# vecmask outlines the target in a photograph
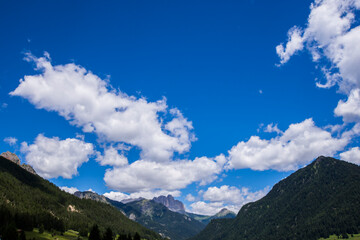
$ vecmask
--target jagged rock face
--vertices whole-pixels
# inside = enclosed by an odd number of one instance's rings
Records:
[[[37,174],[35,170],[29,165],[23,163],[21,166],[22,168],[33,174]]]
[[[1,156],[14,163],[21,167],[27,171],[33,174],[37,175],[36,171],[29,165],[25,164],[26,163],[21,164],[21,162],[18,156],[15,154],[8,151],[6,152],[4,152],[1,154],[0,155]]]
[[[105,197],[101,195],[99,195],[96,193],[90,191],[86,191],[82,192],[78,191],[74,193],[75,196],[81,199],[87,199],[94,200],[99,202],[108,203]]]
[[[9,160],[10,161],[11,161],[20,166],[20,160],[17,155],[8,151],[6,152],[1,153],[1,156]]]
[[[166,196],[168,197],[162,196],[161,196],[153,198],[154,201],[162,204],[168,208],[168,209],[172,211],[181,213],[185,213],[185,209],[184,204],[180,201],[176,200],[170,195]]]

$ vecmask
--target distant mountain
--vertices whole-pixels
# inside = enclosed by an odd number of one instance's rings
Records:
[[[142,199],[137,201],[133,201],[125,204],[121,202],[114,201],[110,199],[106,199],[109,203],[116,207],[125,214],[131,219],[154,231],[158,232],[161,236],[169,238],[173,240],[183,240],[196,235],[198,233],[206,226],[202,223],[190,217],[180,213],[176,212],[170,210],[162,204],[159,203],[152,200]]]
[[[263,198],[255,202],[244,205],[239,212],[235,219],[221,219],[211,221],[203,231],[191,240],[215,240],[254,239],[283,240],[287,239],[302,240],[306,239],[311,240],[329,236],[330,234],[353,233],[359,232],[360,228],[360,167],[356,165],[342,161],[327,157],[320,157],[306,167],[297,171],[285,179],[276,184],[268,194]]]
[[[134,198],[124,199],[119,202],[121,202],[125,204],[132,202],[141,201],[139,200],[143,200],[146,198],[138,197],[140,198],[136,198],[132,199]]]
[[[172,195],[168,195],[167,197],[165,196],[154,197],[153,200],[154,201],[161,204],[165,206],[170,210],[176,212],[184,214],[185,213],[185,209],[184,205],[181,201],[177,200],[174,199]]]
[[[202,215],[191,213],[186,212],[188,213],[185,214],[205,224],[206,226],[212,219],[227,218],[235,218],[236,216],[237,215],[233,212],[225,208],[219,211],[219,212],[212,216]]]
[[[212,215],[212,219],[225,218],[235,218],[236,216],[237,215],[233,212],[225,208],[221,209],[218,213],[213,216]]]
[[[79,230],[84,229],[88,230],[93,224],[97,224],[102,231],[109,226],[115,233],[129,233],[134,236],[137,231],[143,238],[152,239],[160,239],[161,237],[156,233],[129,219],[111,205],[85,199],[80,199],[72,195],[61,190],[53,184],[37,175],[30,173],[22,167],[16,159],[10,160],[0,155],[0,236],[3,228],[14,223],[16,227],[27,230],[43,225],[45,229],[49,230],[54,229],[59,231],[63,231],[67,229]]]
[[[96,193],[90,191],[86,191],[82,192],[80,191],[78,191],[74,193],[75,196],[81,199],[87,199],[94,200],[99,202],[108,203],[105,197]]]

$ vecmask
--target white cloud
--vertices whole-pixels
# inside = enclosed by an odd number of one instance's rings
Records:
[[[2,108],[4,109],[8,107],[8,104],[6,103],[2,103],[1,105],[1,109]]]
[[[173,191],[159,190],[156,190],[152,191],[144,191],[136,192],[129,194],[124,193],[120,192],[116,192],[112,191],[108,193],[104,193],[103,195],[108,198],[116,201],[120,201],[126,199],[133,199],[140,198],[140,197],[148,199],[152,199],[155,197],[157,197],[163,195],[163,196],[172,195],[173,197],[177,197],[181,196],[181,192],[177,190]]]
[[[340,159],[350,162],[355,164],[360,165],[360,148],[358,147],[354,147],[347,151],[340,154]]]
[[[359,122],[360,120],[360,89],[353,89],[350,93],[346,102],[342,100],[339,101],[337,106],[334,111],[336,116],[342,116],[344,122]]]
[[[277,124],[270,123],[272,124],[269,124],[265,127],[264,132],[266,132],[270,133],[274,132],[278,134],[280,134],[283,132],[278,128]]]
[[[360,0],[315,0],[309,9],[311,10],[305,30],[301,30],[298,26],[290,30],[290,36],[294,35],[294,39],[290,37],[284,49],[282,43],[275,48],[280,58],[281,63],[287,62],[292,55],[302,48],[300,43],[302,38],[302,44],[306,44],[308,50],[312,53],[314,62],[318,62],[323,57],[332,64],[328,67],[324,65],[322,68],[325,74],[327,81],[325,84],[317,83],[317,87],[330,87],[338,83],[342,92],[349,93],[355,87],[360,88],[360,68],[357,66],[360,61],[360,47],[358,43],[360,42],[360,26],[355,26],[356,20],[356,10],[360,9]]]
[[[81,140],[84,141],[85,139],[85,135],[77,133],[76,134],[76,138]]]
[[[83,132],[95,132],[101,140],[112,142],[123,142],[141,148],[141,159],[156,161],[168,161],[172,157],[174,152],[183,153],[189,150],[191,143],[195,138],[192,132],[192,123],[182,116],[178,109],[170,109],[171,119],[167,122],[159,115],[169,111],[165,99],[154,102],[149,102],[143,98],[135,98],[111,87],[106,80],[102,80],[96,75],[82,67],[72,63],[64,65],[52,66],[48,53],[43,57],[37,58],[28,53],[25,59],[36,63],[36,70],[41,71],[39,75],[24,76],[19,85],[10,95],[15,96],[20,96],[27,99],[38,108],[56,112],[65,118],[72,124],[82,128]]]
[[[104,150],[104,155],[97,155],[99,156],[95,159],[103,166],[108,165],[113,166],[120,167],[128,164],[128,160],[123,154],[119,154],[118,150],[113,147],[110,147]]]
[[[190,211],[197,214],[212,216],[213,215],[220,211],[225,206],[220,202],[213,202],[209,203],[202,201],[198,201],[196,202],[191,204],[190,207],[191,208]]]
[[[203,194],[203,199],[208,201],[215,202],[231,203],[234,204],[242,205],[245,203],[254,201],[259,199],[265,195],[268,191],[268,188],[265,189],[257,192],[250,192],[249,189],[244,187],[240,189],[236,187],[232,186],[224,185],[219,188],[217,187],[209,187]]]
[[[336,126],[334,130],[342,130],[346,124],[355,122],[353,129],[342,133],[342,138],[350,141],[350,138],[359,136],[360,110],[360,70],[359,66],[360,58],[360,30],[359,21],[360,0],[315,0],[310,7],[310,13],[307,23],[300,36],[307,48],[313,56],[313,60],[321,69],[326,79],[325,84],[317,81],[316,86],[323,88],[329,88],[337,84],[340,92],[347,95],[347,100],[340,100],[334,111],[335,115],[343,118],[345,124]],[[357,150],[358,149],[354,148],[341,154],[341,157],[350,161],[356,162]],[[282,44],[276,47],[281,63],[285,63],[288,59],[283,56],[285,51]],[[289,49],[289,58],[294,53]],[[338,150],[342,150],[340,146]],[[278,49],[283,50],[279,52]]]
[[[40,176],[47,178],[56,178],[60,176],[64,178],[71,178],[72,176],[77,174],[77,170],[83,163],[88,161],[89,156],[94,153],[93,146],[92,144],[84,142],[78,139],[68,138],[64,140],[60,140],[58,137],[48,138],[41,134],[39,134],[36,138],[33,144],[29,145],[25,142],[22,143],[21,151],[25,154],[26,162],[32,166]]]
[[[158,163],[143,160],[139,160],[129,165],[122,167],[116,167],[106,171],[104,179],[107,185],[112,189],[127,192],[135,192],[154,189],[163,189],[170,190],[181,189],[194,182],[200,182],[201,185],[207,184],[216,179],[216,175],[220,173],[223,169],[224,159],[223,157],[219,157],[212,159],[205,157],[201,157],[194,160],[182,160]]]
[[[17,142],[17,138],[13,137],[7,137],[2,140],[11,146],[16,144]]]
[[[220,187],[209,187],[202,195],[204,201],[199,201],[194,203],[190,205],[191,211],[195,213],[209,215],[213,215],[220,211],[222,208],[226,208],[236,213],[238,212],[243,205],[247,203],[256,201],[265,196],[269,190],[269,186],[263,189],[258,191],[252,192],[247,188],[244,187],[240,189],[234,186],[224,185]]]
[[[74,187],[69,187],[63,186],[58,188],[60,188],[60,189],[71,194],[73,194],[78,191],[80,191],[78,189]]]
[[[276,51],[281,60],[281,64],[286,63],[290,58],[290,57],[298,51],[301,51],[303,48],[303,42],[304,40],[302,36],[302,32],[300,28],[296,27],[294,27],[288,31],[288,41],[286,44],[285,49],[282,43],[276,47]]]
[[[197,199],[191,194],[187,194],[186,198],[185,199],[190,202],[193,202]]]
[[[338,151],[343,150],[349,141],[349,137],[336,138],[332,137],[330,133],[318,127],[316,127],[312,119],[306,119],[305,121],[295,124],[291,124],[287,130],[281,135],[269,140],[261,139],[257,136],[252,136],[247,142],[241,141],[229,151],[229,160],[227,168],[232,169],[250,168],[254,170],[260,170],[273,169],[283,171],[295,170],[308,163],[315,158],[321,155],[333,156]]]

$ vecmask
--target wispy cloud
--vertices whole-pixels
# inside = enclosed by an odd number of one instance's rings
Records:
[[[17,138],[13,137],[7,137],[2,140],[11,146],[15,145],[17,142],[18,141]]]

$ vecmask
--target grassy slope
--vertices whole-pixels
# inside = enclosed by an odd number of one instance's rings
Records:
[[[27,239],[44,240],[77,240],[78,238],[78,232],[72,230],[66,231],[63,235],[55,234],[53,237],[52,234],[50,232],[46,231],[43,232],[45,233],[40,234],[37,228],[32,231],[27,231],[25,232],[26,236]],[[82,240],[87,240],[87,237],[81,237]]]
[[[121,233],[130,233],[133,235],[137,232],[143,237],[151,239],[158,239],[161,237],[154,232],[147,229],[135,222],[130,220],[114,207],[106,204],[90,200],[80,199],[59,189],[58,187],[46,180],[38,176],[31,174],[17,165],[1,157],[0,158],[0,204],[12,210],[13,212],[28,213],[32,215],[50,214],[64,221],[66,229],[73,229],[78,230],[82,227],[89,227],[96,223],[103,229],[110,227],[114,232]],[[69,205],[74,207],[77,211],[69,211]]]
[[[349,236],[348,240],[360,240],[360,234],[353,234],[353,236],[349,235]],[[337,240],[339,239],[337,235],[332,235],[328,238],[321,238],[318,240]]]

